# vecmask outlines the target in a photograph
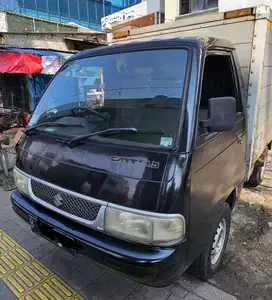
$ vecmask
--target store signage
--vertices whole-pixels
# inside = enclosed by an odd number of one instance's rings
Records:
[[[132,20],[136,19],[140,17],[145,16],[148,14],[147,5],[147,1],[145,1],[138,4],[115,13],[102,18],[101,17],[101,21],[102,29],[112,29],[112,27]]]
[[[129,10],[131,11],[125,12],[120,12],[104,17],[101,21],[102,29],[111,29],[113,25],[118,25],[132,20],[138,17],[135,10],[133,9]]]

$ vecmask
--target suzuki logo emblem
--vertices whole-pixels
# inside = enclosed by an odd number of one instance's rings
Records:
[[[62,205],[63,204],[63,200],[64,200],[61,194],[57,193],[59,194],[57,194],[53,197],[53,201],[56,207],[58,207]]]

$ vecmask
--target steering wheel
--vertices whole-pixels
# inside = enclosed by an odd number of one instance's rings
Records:
[[[78,117],[82,117],[79,115],[83,112],[84,112],[95,117],[102,119],[105,121],[108,121],[107,117],[106,117],[100,113],[90,108],[78,106],[71,108],[71,112],[74,113],[72,114]]]

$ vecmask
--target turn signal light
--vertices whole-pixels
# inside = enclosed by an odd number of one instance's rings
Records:
[[[225,12],[224,17],[226,19],[236,18],[241,17],[248,16],[253,14],[253,8],[246,8],[244,9],[238,10],[227,12]]]

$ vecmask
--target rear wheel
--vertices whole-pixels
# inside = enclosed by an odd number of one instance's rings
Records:
[[[207,279],[213,276],[221,265],[223,256],[225,251],[228,240],[231,221],[231,211],[229,205],[225,202],[223,206],[217,217],[213,229],[211,232],[204,250],[198,257],[191,267],[190,266],[190,270],[193,274],[202,279]]]
[[[267,147],[261,156],[255,164],[253,172],[248,182],[252,187],[255,187],[261,184],[264,178],[266,166],[267,165],[268,153],[268,149]]]

